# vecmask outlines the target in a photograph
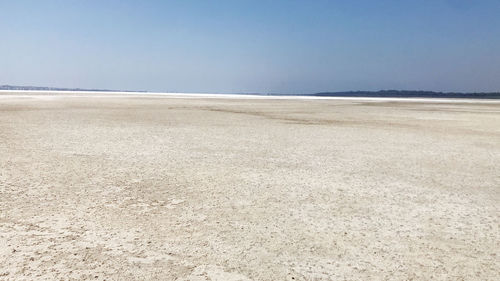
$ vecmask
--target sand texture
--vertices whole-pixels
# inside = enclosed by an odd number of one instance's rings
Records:
[[[77,97],[35,96],[2,93],[0,97],[0,280],[411,280],[500,280],[500,103],[479,102],[341,99],[322,100],[181,98],[124,96],[96,97],[86,93]]]

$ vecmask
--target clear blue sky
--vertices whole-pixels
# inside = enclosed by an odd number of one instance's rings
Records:
[[[174,1],[49,1],[0,0],[0,84],[164,91],[201,92],[251,92],[306,93],[326,91],[397,89],[414,89],[448,91],[500,91],[500,0],[421,0],[293,1],[224,0]]]

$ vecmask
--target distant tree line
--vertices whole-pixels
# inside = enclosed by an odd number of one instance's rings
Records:
[[[500,99],[500,92],[478,92],[470,93],[448,92],[420,91],[402,90],[383,90],[379,91],[357,91],[335,92],[322,92],[313,94],[313,96],[334,97],[398,97],[419,98],[417,97],[426,98],[460,98],[483,99]]]

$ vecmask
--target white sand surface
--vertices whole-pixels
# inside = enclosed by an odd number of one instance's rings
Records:
[[[307,98],[183,95],[179,94],[13,92],[0,92],[0,280],[402,280],[498,280],[500,273],[500,105],[498,101],[410,99]]]

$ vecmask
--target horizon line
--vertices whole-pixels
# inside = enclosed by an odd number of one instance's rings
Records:
[[[197,91],[193,92],[173,91],[159,91],[141,90],[109,89],[70,87],[44,86],[18,85],[2,84],[0,86],[0,90],[5,91],[70,91],[93,92],[118,92],[122,93],[126,92],[143,93],[178,93],[209,94],[224,94],[247,95],[290,95],[294,96],[305,95],[303,96],[312,95],[328,94],[369,93],[402,93],[406,92],[421,93],[450,94],[470,95],[471,94],[500,94],[500,90],[496,91],[447,91],[425,90],[394,89],[364,90],[344,90],[340,91],[336,90],[317,91],[309,93],[293,93],[259,92],[215,92],[209,92]],[[8,89],[10,88],[20,88],[18,89]]]

